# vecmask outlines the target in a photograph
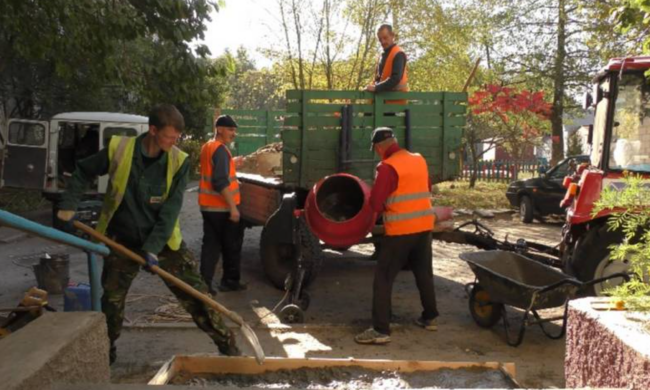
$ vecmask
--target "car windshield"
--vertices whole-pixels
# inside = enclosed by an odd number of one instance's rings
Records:
[[[615,105],[612,136],[610,145],[609,162],[609,169],[650,172],[650,85],[643,74],[626,74],[618,81],[618,92]]]

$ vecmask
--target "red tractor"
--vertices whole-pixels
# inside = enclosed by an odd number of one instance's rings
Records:
[[[468,222],[451,232],[434,233],[434,238],[444,241],[473,245],[484,250],[499,250],[512,251],[548,265],[556,267],[584,282],[626,272],[629,267],[626,262],[614,261],[610,258],[610,246],[622,242],[624,235],[622,231],[611,231],[607,223],[612,211],[604,211],[592,216],[594,206],[604,188],[622,189],[624,185],[623,176],[625,171],[641,175],[650,182],[650,82],[644,73],[650,69],[650,57],[614,58],[594,79],[594,94],[585,94],[584,109],[595,108],[595,120],[590,129],[588,142],[591,146],[590,161],[575,168],[575,174],[565,177],[564,185],[567,189],[562,205],[567,211],[561,243],[553,247],[520,239],[515,242],[497,240],[491,230],[477,221]],[[607,286],[622,283],[622,278],[613,278],[608,281],[588,287],[586,293],[592,295],[600,295]]]
[[[589,134],[591,163],[581,165],[574,176],[567,177],[564,183],[568,190],[562,205],[568,208],[560,248],[563,270],[583,281],[599,278],[627,270],[628,266],[625,262],[611,261],[609,246],[622,242],[623,236],[622,231],[609,231],[607,224],[611,211],[604,211],[592,216],[593,207],[603,189],[609,187],[620,189],[624,184],[622,179],[624,170],[650,179],[650,82],[644,73],[650,69],[650,57],[613,58],[594,79],[594,92],[585,94],[584,109],[595,108],[595,119]],[[605,287],[605,283],[594,285],[590,294],[599,295]],[[616,283],[616,278],[610,283]]]

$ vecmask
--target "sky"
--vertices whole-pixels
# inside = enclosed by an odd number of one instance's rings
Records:
[[[225,5],[219,12],[212,12],[212,21],[208,23],[204,42],[209,48],[213,57],[221,56],[228,48],[233,54],[239,46],[243,46],[247,49],[254,60],[258,68],[270,66],[271,62],[258,52],[258,48],[263,47],[271,41],[278,41],[273,32],[272,26],[278,26],[278,16],[275,5],[275,1],[269,0],[226,0]]]

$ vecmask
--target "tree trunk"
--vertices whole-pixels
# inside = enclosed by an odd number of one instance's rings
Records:
[[[552,132],[552,153],[551,164],[554,165],[562,159],[564,154],[563,125],[563,118],[565,91],[565,85],[564,62],[567,56],[566,49],[566,27],[567,21],[566,4],[566,0],[558,0],[557,48],[557,52],[555,60],[554,79],[554,85],[553,108],[551,116]]]

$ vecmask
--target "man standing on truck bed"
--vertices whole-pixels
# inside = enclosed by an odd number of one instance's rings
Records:
[[[424,311],[414,323],[428,330],[436,331],[438,314],[433,280],[432,257],[432,231],[434,227],[435,217],[431,204],[429,178],[426,160],[419,154],[414,154],[400,148],[391,129],[386,127],[381,127],[374,130],[371,137],[372,148],[382,160],[378,165],[375,181],[370,197],[370,203],[375,212],[383,214],[385,232],[379,248],[373,286],[372,327],[357,335],[354,340],[360,344],[385,344],[390,342],[390,324],[392,287],[397,274],[408,264],[414,275]]]
[[[196,261],[182,239],[179,223],[179,217],[185,188],[188,181],[189,165],[186,154],[175,146],[184,128],[184,117],[173,105],[162,104],[153,108],[149,115],[149,131],[137,137],[112,137],[108,147],[89,157],[79,161],[61,202],[58,218],[69,223],[73,218],[82,195],[95,178],[105,174],[109,174],[109,184],[96,230],[107,235],[128,248],[142,255],[150,266],[157,265],[184,281],[200,292],[207,293],[208,289],[197,272]],[[104,291],[102,299],[102,310],[106,316],[111,347],[109,356],[111,364],[116,360],[115,341],[120,337],[124,316],[125,302],[128,291],[139,270],[138,263],[113,252],[104,261],[102,284]],[[208,334],[224,355],[239,355],[233,333],[227,328],[219,314],[174,286],[165,282],[185,309],[190,313],[197,326]]]
[[[220,256],[223,255],[223,272],[219,288],[222,292],[243,290],[247,288],[246,284],[241,282],[240,267],[243,238],[243,225],[240,220],[240,214],[237,207],[240,203],[240,197],[239,184],[236,177],[235,163],[227,146],[233,141],[236,135],[237,124],[229,115],[222,115],[215,121],[215,137],[203,145],[200,158],[201,172],[198,201],[203,219],[203,240],[201,252],[201,275],[212,293],[216,293],[212,285],[214,275]]]
[[[407,58],[403,50],[395,44],[395,35],[391,25],[387,24],[382,24],[377,31],[377,37],[384,51],[383,52],[377,63],[373,82],[366,87],[366,90],[372,92],[380,92],[395,91],[408,92]],[[389,101],[387,103],[406,104],[406,101]]]

